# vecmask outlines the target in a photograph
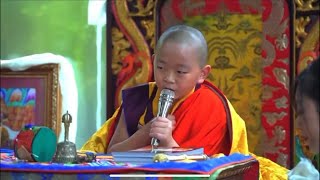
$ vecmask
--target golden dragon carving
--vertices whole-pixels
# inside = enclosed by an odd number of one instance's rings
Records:
[[[153,0],[148,1],[146,6],[139,0],[135,1],[131,0],[130,1],[118,0],[113,2],[113,10],[114,16],[120,29],[114,28],[112,30],[117,37],[113,37],[112,44],[113,44],[112,61],[113,74],[117,75],[115,107],[118,107],[121,101],[121,90],[133,86],[150,81],[152,76],[152,68],[150,48],[147,41],[154,39],[154,25],[152,25],[152,21],[145,20],[145,19],[140,22],[142,27],[145,28],[146,36],[142,33],[138,26],[139,21],[135,21],[133,18],[137,16],[149,18],[148,17],[153,14],[154,2]],[[128,8],[128,3],[137,3],[133,6],[137,9],[137,12],[130,12]]]

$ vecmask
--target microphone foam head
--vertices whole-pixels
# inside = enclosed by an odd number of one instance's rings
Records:
[[[171,103],[173,102],[175,95],[174,91],[173,91],[169,89],[163,89],[160,94],[160,98],[159,101],[169,101]]]

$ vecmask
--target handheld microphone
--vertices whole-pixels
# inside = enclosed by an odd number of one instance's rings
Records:
[[[174,91],[173,91],[169,89],[163,89],[160,94],[158,105],[158,112],[157,117],[167,117],[168,114],[171,106],[173,102],[175,94]],[[159,143],[159,140],[155,138],[152,138],[151,142],[152,150],[154,150],[154,147],[158,147]]]

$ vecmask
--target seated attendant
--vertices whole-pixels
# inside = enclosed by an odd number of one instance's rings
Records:
[[[295,98],[296,119],[298,128],[300,128],[302,132],[302,138],[306,140],[307,145],[313,157],[306,158],[303,154],[298,154],[300,157],[300,161],[294,169],[290,171],[289,175],[289,179],[319,179],[319,146],[320,140],[319,133],[319,129],[320,95],[320,88],[319,90],[320,82],[320,61],[319,57],[310,64],[310,65],[299,74],[296,80],[295,85]],[[313,166],[316,165],[317,169]],[[312,163],[313,160],[314,165]]]

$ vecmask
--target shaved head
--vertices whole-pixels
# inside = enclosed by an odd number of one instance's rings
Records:
[[[192,27],[184,25],[177,25],[169,28],[161,35],[157,43],[157,45],[155,51],[156,57],[159,52],[159,51],[165,43],[169,42],[173,42],[179,44],[183,47],[185,46],[187,47],[191,47],[195,48],[195,49],[198,54],[198,59],[200,67],[203,67],[207,62],[207,53],[208,55],[207,45],[206,41],[202,33],[198,30]]]

